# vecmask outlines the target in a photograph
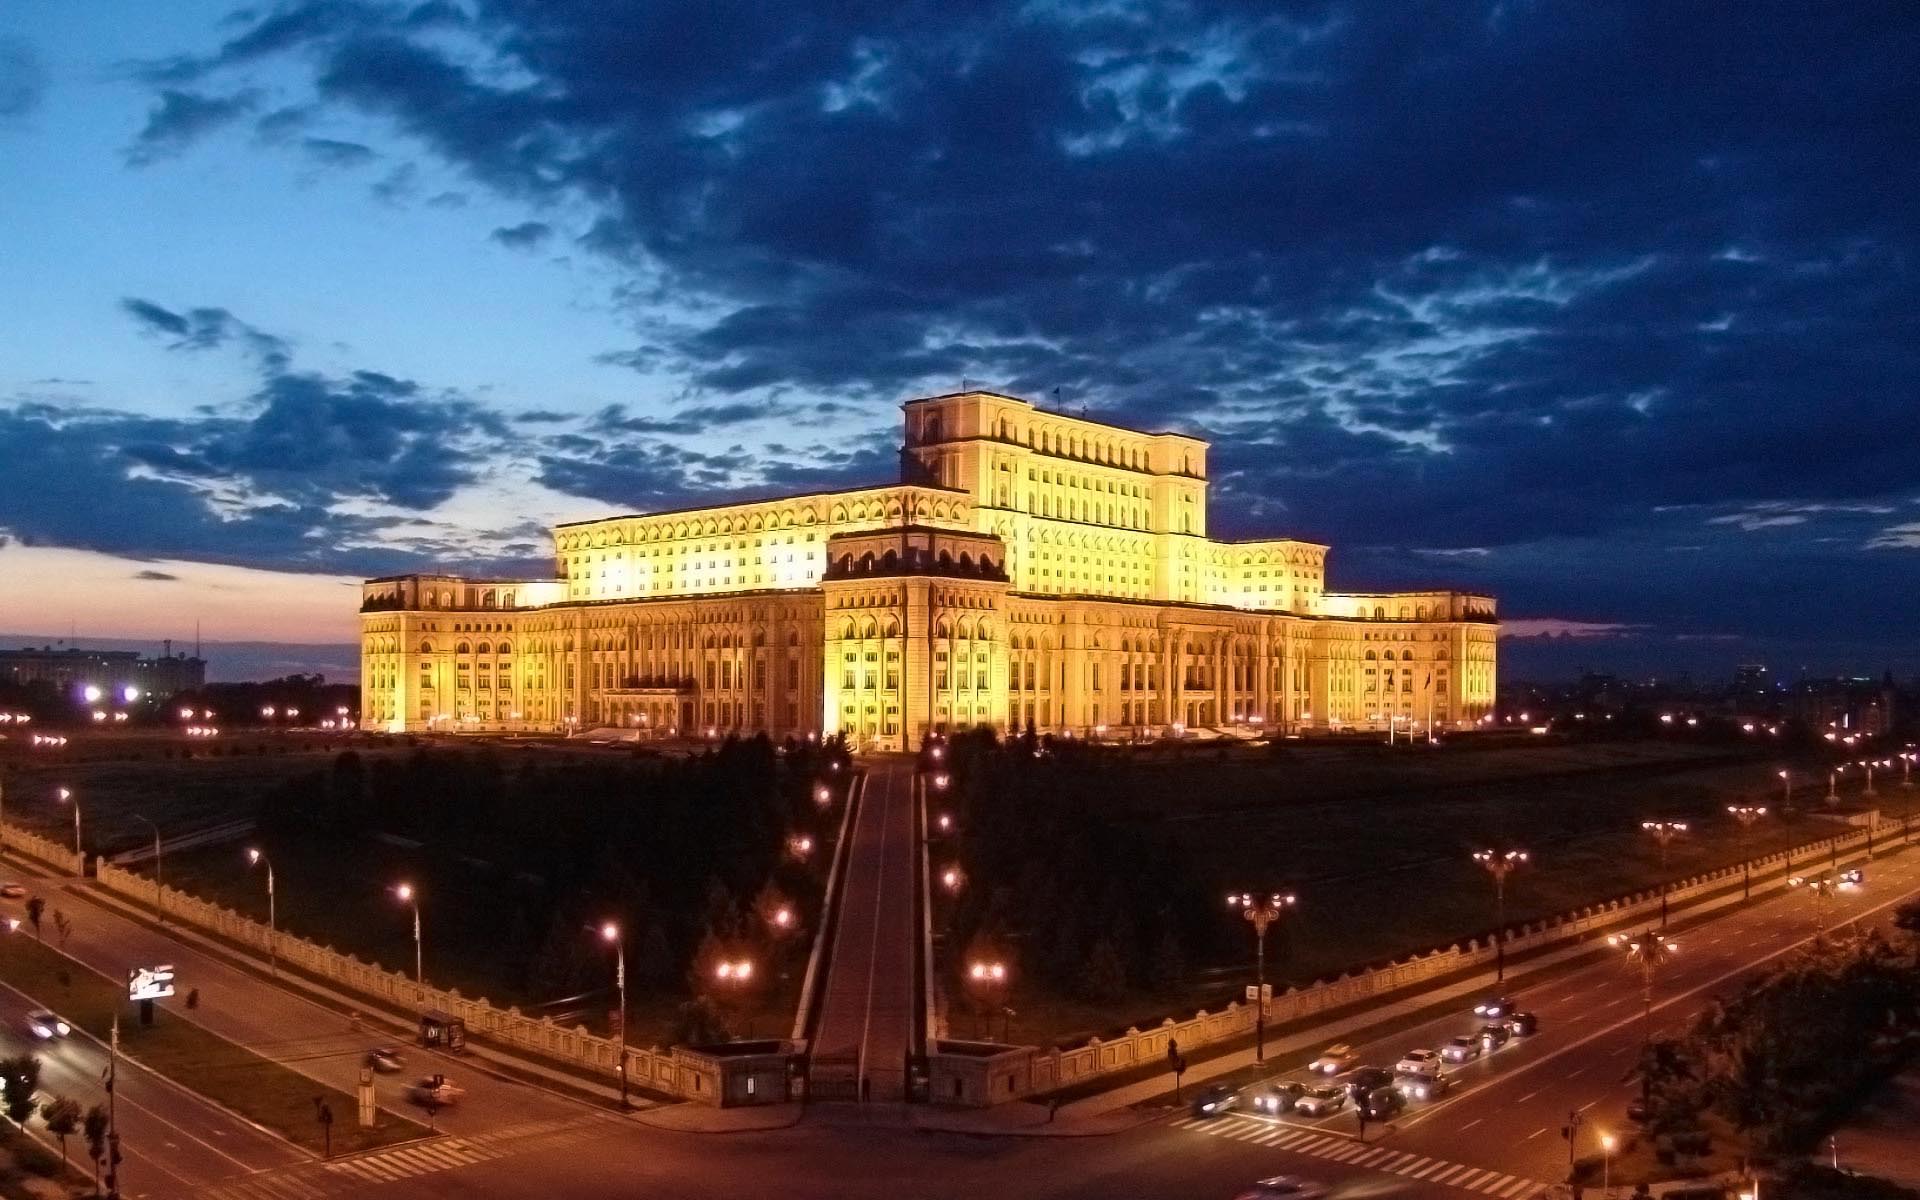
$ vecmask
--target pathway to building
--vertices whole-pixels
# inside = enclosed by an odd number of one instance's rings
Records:
[[[814,1059],[854,1063],[869,1100],[895,1102],[905,1100],[907,1060],[915,1032],[915,889],[917,849],[914,839],[912,761],[904,757],[870,761],[863,797],[852,828],[835,939],[813,1046]]]

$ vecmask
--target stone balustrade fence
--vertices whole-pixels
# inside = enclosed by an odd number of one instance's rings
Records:
[[[83,857],[72,849],[12,823],[0,823],[0,839],[6,848],[53,867],[61,872],[79,876],[83,869]]]

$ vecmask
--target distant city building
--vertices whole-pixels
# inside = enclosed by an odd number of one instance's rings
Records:
[[[0,650],[0,679],[21,685],[42,683],[82,700],[87,687],[97,688],[100,697],[124,700],[130,687],[139,695],[165,696],[202,687],[205,681],[205,660],[183,654],[146,658],[134,651],[44,647]]]
[[[362,724],[369,729],[502,732],[622,726],[659,732],[765,731],[777,736],[844,731],[862,745],[914,748],[927,733],[978,726],[1075,733],[1217,728],[1321,729],[1421,724],[1468,727],[1492,706],[1496,681],[1495,600],[1455,590],[1364,594],[1326,590],[1326,546],[1282,537],[1230,543],[1207,537],[1207,442],[1174,432],[1145,433],[1047,411],[1012,396],[974,391],[908,401],[900,483],[716,507],[573,522],[555,529],[557,579],[514,582],[424,573],[367,581],[362,598]]]

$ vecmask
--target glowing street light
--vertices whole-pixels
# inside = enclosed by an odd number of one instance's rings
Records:
[[[824,783],[817,786],[814,792],[814,800],[817,806],[824,808],[830,805],[832,800],[832,792]]]
[[[1663,926],[1668,922],[1668,849],[1673,840],[1688,830],[1685,822],[1666,820],[1642,821],[1642,829],[1654,837],[1660,848],[1661,868],[1661,921]]]
[[[795,860],[804,862],[809,858],[814,848],[814,841],[809,835],[796,835],[788,839],[788,852]]]
[[[941,873],[941,884],[951,894],[957,894],[962,888],[964,884],[964,873],[956,866],[948,866]]]
[[[1664,931],[1650,930],[1638,935],[1609,935],[1607,944],[1625,950],[1627,964],[1638,968],[1642,976],[1644,1040],[1651,1043],[1651,1012],[1654,980],[1657,972],[1671,963],[1678,953],[1678,943],[1667,937]]]
[[[969,965],[967,975],[969,989],[980,995],[984,1002],[989,999],[1000,1007],[1003,1015],[1002,1043],[1008,1039],[1005,1022],[1010,1018],[1011,1010],[1004,1005],[1004,998],[1010,979],[1010,973],[1005,963],[997,959],[987,960],[974,960]],[[986,1016],[989,1024],[982,1036],[990,1036],[990,1013]]]
[[[1610,1167],[1611,1157],[1617,1143],[1613,1134],[1602,1133],[1600,1137],[1600,1141],[1603,1149],[1603,1194],[1610,1197],[1611,1193],[1610,1184]]]
[[[59,803],[72,805],[74,824],[74,852],[81,860],[82,871],[84,872],[84,854],[82,846],[82,820],[81,805],[68,788],[61,786],[58,790]]]
[[[1266,983],[1264,973],[1264,942],[1267,928],[1298,902],[1295,894],[1274,892],[1263,895],[1244,893],[1228,895],[1228,907],[1239,910],[1255,931],[1256,944],[1256,1063],[1264,1063],[1264,1030],[1266,1007]]]
[[[82,689],[82,696],[86,703],[91,704],[98,703],[102,698],[104,694],[101,688],[96,685],[88,684]]]
[[[615,948],[616,984],[619,1006],[616,1022],[619,1049],[618,1066],[620,1081],[620,1102],[623,1110],[629,1106],[627,1038],[627,1015],[626,960],[623,934],[619,924],[609,921],[598,927],[601,939]]]
[[[424,989],[423,950],[420,904],[418,891],[410,884],[402,882],[391,889],[398,899],[411,907],[413,923],[413,935],[416,951],[416,982]]]
[[[1505,940],[1504,893],[1507,876],[1529,861],[1529,852],[1518,849],[1497,850],[1483,849],[1474,853],[1473,857],[1493,878],[1496,890],[1496,980],[1504,980],[1504,944]]]
[[[1862,760],[1855,764],[1859,766],[1865,771],[1865,784],[1862,794],[1864,796],[1873,796],[1877,794],[1874,784],[1873,773],[1874,767],[1880,764],[1873,760]]]
[[[1743,901],[1751,901],[1751,866],[1750,833],[1752,825],[1765,816],[1768,810],[1765,806],[1743,805],[1728,805],[1726,811],[1738,821],[1741,827],[1741,835],[1743,859]]]
[[[263,851],[257,848],[249,848],[246,852],[249,865],[265,867],[266,892],[269,911],[269,927],[268,944],[270,963],[270,973],[277,976],[277,924],[275,875],[270,859]]]
[[[1790,770],[1783,768],[1776,772],[1777,776],[1783,783],[1783,806],[1791,807],[1792,802],[1792,780]]]

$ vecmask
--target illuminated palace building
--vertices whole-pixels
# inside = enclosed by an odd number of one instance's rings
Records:
[[[914,748],[926,733],[979,726],[1115,736],[1217,729],[1325,729],[1469,724],[1491,705],[1496,685],[1494,600],[1450,590],[1364,595],[1326,591],[1326,546],[1284,538],[1229,542],[1207,537],[1207,442],[1177,433],[1143,433],[1051,412],[1009,395],[972,391],[906,402],[902,483],[673,512],[616,516],[557,527],[555,580],[516,581],[419,574],[368,581],[362,599],[363,722],[370,729],[498,733],[622,728],[648,737],[765,730],[776,737],[845,730],[866,747]]]

